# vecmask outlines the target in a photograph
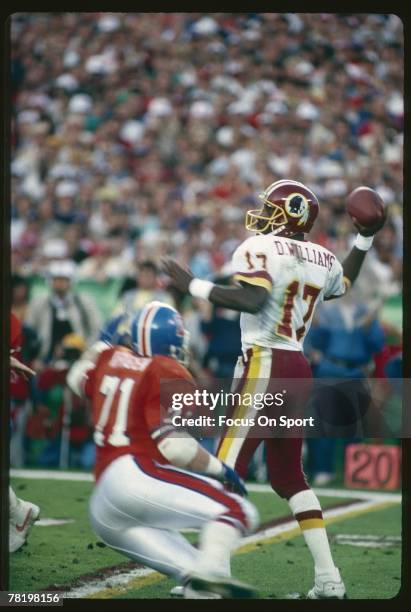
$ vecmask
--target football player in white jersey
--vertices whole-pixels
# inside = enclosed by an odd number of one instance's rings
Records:
[[[321,301],[342,297],[357,277],[374,235],[384,225],[386,214],[373,227],[363,227],[354,219],[354,224],[359,233],[350,252],[342,265],[329,250],[305,239],[305,234],[310,231],[319,212],[319,203],[315,194],[305,185],[292,179],[273,182],[260,196],[264,204],[261,209],[247,211],[246,228],[257,233],[240,244],[233,256],[234,278],[239,282],[237,287],[223,287],[195,277],[171,258],[164,261],[164,268],[171,278],[174,287],[197,298],[207,299],[216,305],[241,311],[242,354],[239,358],[234,376],[235,390],[240,393],[267,390],[271,380],[288,378],[310,380],[311,368],[302,351],[303,342],[311,323],[315,308]],[[346,598],[346,590],[338,569],[334,564],[326,532],[320,503],[306,481],[301,462],[302,438],[258,438],[245,435],[236,436],[235,428],[228,428],[219,446],[218,457],[232,467],[243,477],[255,451],[261,442],[265,442],[269,480],[274,491],[288,501],[292,512],[299,524],[314,561],[315,586],[308,592],[308,598]],[[306,384],[293,385],[289,391],[286,402],[303,405],[308,397],[309,389]],[[244,407],[238,406],[230,416],[244,416]]]

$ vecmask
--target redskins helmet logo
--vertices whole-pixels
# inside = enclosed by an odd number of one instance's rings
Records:
[[[309,204],[307,198],[303,194],[295,192],[297,193],[292,193],[286,198],[285,205],[285,209],[287,213],[290,217],[299,218],[298,225],[305,224],[307,221],[309,213]]]

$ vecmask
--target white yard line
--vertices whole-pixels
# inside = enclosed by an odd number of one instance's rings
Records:
[[[389,501],[401,502],[402,497],[401,493],[396,493],[349,489],[318,488],[314,487],[313,489],[317,495],[331,497],[349,498],[362,500]],[[266,484],[250,483],[246,485],[248,490],[254,492],[261,492],[263,493],[272,491],[270,485]]]
[[[94,479],[91,473],[76,472],[53,470],[10,469],[10,476],[18,478],[38,479],[78,481],[84,481],[93,482]]]
[[[74,523],[74,519],[61,519],[47,518],[43,518],[38,520],[34,523],[35,528],[36,527],[40,526],[38,527],[58,526],[60,525]]]
[[[402,541],[401,536],[380,536],[365,534],[338,534],[333,536],[332,541],[341,545],[366,548],[390,548],[400,546]]]
[[[126,587],[130,581],[147,576],[147,575],[157,573],[153,570],[148,568],[140,568],[120,573],[116,575],[112,575],[106,578],[86,583],[68,592],[63,592],[63,598],[86,598],[103,590],[109,588],[119,588]]]
[[[241,543],[241,547],[251,543],[259,542],[271,538],[280,534],[299,527],[298,522],[294,519],[290,519],[290,520],[277,526],[271,527],[249,536],[242,538]],[[323,516],[325,520],[341,517],[347,514],[355,513],[360,510],[363,511],[370,510],[381,503],[381,500],[366,500],[364,501],[354,502],[350,505],[338,508],[323,510]]]
[[[126,572],[106,578],[83,584],[69,591],[62,593],[64,598],[98,598],[99,594],[103,598],[114,598],[123,591],[129,588],[140,588],[145,585],[145,578],[151,575],[155,582],[163,577],[153,569],[143,568]],[[279,525],[274,526],[242,539],[237,549],[238,553],[247,552],[249,548],[254,548],[255,543],[267,541],[268,542],[279,535],[286,539],[300,535],[297,520],[291,519]],[[369,499],[361,501],[354,502],[347,506],[327,510],[323,512],[326,523],[341,520],[345,515],[353,517],[381,507],[388,506],[392,503],[396,503],[400,500],[384,500]]]
[[[10,476],[18,478],[38,479],[78,481],[82,481],[93,482],[94,479],[91,473],[51,470],[10,469]],[[351,489],[313,488],[317,495],[334,497],[381,501],[386,500],[401,502],[402,497],[400,493],[383,492]],[[264,493],[273,492],[269,484],[247,483],[247,489],[252,492],[259,492]]]

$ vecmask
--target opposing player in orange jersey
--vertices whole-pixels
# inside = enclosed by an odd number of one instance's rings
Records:
[[[171,421],[172,394],[176,391],[194,392],[195,382],[182,363],[185,357],[186,333],[180,316],[174,308],[160,302],[151,302],[130,322],[130,348],[98,342],[69,370],[67,382],[74,392],[91,399],[96,448],[95,487],[90,504],[90,516],[94,530],[106,544],[137,561],[173,577],[184,586],[185,598],[251,597],[254,589],[230,577],[229,552],[238,545],[241,537],[255,528],[258,519],[255,507],[242,497],[246,492],[243,482],[234,471],[208,452],[188,433],[176,430]],[[192,546],[178,531],[185,528],[200,529],[199,550]],[[235,493],[224,490],[226,482]]]

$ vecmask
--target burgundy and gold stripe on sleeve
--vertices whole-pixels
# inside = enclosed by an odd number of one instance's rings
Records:
[[[239,272],[234,274],[234,279],[238,281],[243,282],[257,286],[260,286],[264,288],[269,292],[273,291],[272,290],[273,284],[271,276],[265,271],[261,270],[260,271],[244,272]]]
[[[321,510],[311,510],[303,512],[295,514],[295,519],[297,520],[302,531],[310,529],[319,528],[324,528],[324,523],[323,516]]]

